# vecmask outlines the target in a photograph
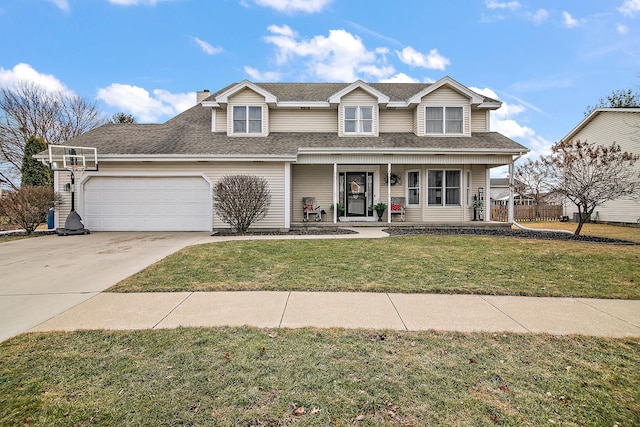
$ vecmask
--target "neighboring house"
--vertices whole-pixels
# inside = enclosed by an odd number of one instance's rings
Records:
[[[404,202],[406,222],[425,224],[462,224],[473,219],[472,197],[481,186],[486,191],[490,189],[489,169],[513,164],[513,159],[529,151],[524,146],[490,129],[490,111],[498,109],[502,103],[477,93],[447,76],[434,83],[255,83],[248,81],[233,84],[211,94],[207,91],[198,93],[197,105],[162,124],[107,124],[68,141],[68,145],[97,147],[100,171],[76,174],[76,207],[88,229],[95,230],[207,230],[229,228],[217,215],[213,199],[213,187],[222,176],[233,174],[249,174],[263,177],[268,181],[272,201],[266,217],[253,225],[253,229],[287,229],[303,221],[303,197],[312,197],[326,214],[326,221],[376,221],[377,216],[370,206],[378,202]],[[62,225],[69,210],[68,173],[57,172],[55,189],[66,197],[57,218],[57,226]],[[330,208],[338,202],[346,208],[341,218]],[[386,222],[401,220],[387,211],[383,217]]]
[[[640,154],[640,108],[603,108],[595,110],[590,114],[562,139],[562,141],[579,140],[599,145],[607,146],[615,142],[625,151],[635,154]],[[630,223],[635,224],[640,222],[640,199],[616,199],[596,208],[590,219],[597,221],[616,223]],[[572,217],[578,212],[574,205],[569,202],[565,207],[565,215]],[[640,174],[640,161],[632,167]]]
[[[492,205],[496,205],[507,206],[510,198],[510,189],[509,178],[492,178],[490,181],[490,197]],[[524,197],[520,194],[524,189],[524,184],[514,178],[514,192],[513,196],[515,205],[531,205],[535,204],[535,200],[531,197],[526,196]]]

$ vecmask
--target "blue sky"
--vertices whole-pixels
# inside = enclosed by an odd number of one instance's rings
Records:
[[[19,80],[32,80],[51,88],[71,92],[93,100],[108,114],[122,111],[133,114],[140,122],[162,122],[195,103],[195,91],[206,89],[213,91],[244,79],[255,81],[403,81],[431,82],[448,75],[465,85],[505,102],[493,116],[492,128],[531,148],[533,157],[547,150],[551,144],[565,135],[583,119],[585,108],[617,89],[640,89],[640,0],[469,0],[447,1],[415,0],[111,0],[0,0],[0,87],[9,87]]]

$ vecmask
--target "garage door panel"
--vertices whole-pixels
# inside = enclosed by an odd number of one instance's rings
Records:
[[[88,229],[98,231],[207,231],[211,229],[212,204],[210,184],[201,177],[100,177],[96,176],[86,181],[83,187],[83,221]]]

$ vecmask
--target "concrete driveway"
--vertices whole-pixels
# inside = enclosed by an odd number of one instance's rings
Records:
[[[129,232],[125,233],[101,232],[88,235],[62,237],[55,235],[13,241],[0,244],[0,342],[28,330],[92,297],[123,279],[162,259],[180,249],[190,245],[212,241],[208,232]]]

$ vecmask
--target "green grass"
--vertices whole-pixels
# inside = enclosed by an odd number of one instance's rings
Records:
[[[550,296],[567,296],[640,299],[640,246],[616,245],[479,236],[403,236],[382,239],[275,240],[222,242],[189,247],[170,256],[111,288],[112,292],[203,291],[249,290],[398,292],[403,293],[446,293]]]
[[[279,330],[275,338],[270,332],[247,328],[220,328],[122,332],[83,332],[22,335],[0,344],[0,425],[190,425],[213,426],[283,425],[316,426],[500,425],[631,426],[640,425],[640,339],[608,339],[538,335],[320,330]],[[304,414],[295,416],[294,409],[304,407]]]

